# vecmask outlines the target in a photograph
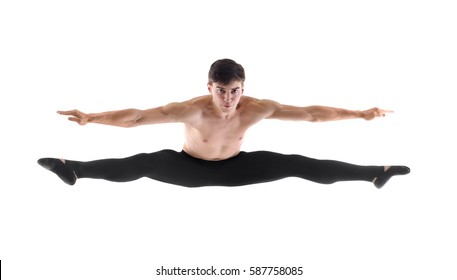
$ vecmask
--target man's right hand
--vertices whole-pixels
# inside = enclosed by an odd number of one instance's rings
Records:
[[[77,110],[71,110],[69,111],[57,111],[58,114],[63,115],[69,116],[68,119],[69,120],[77,123],[80,125],[84,125],[88,123],[89,121],[89,114],[86,114]]]

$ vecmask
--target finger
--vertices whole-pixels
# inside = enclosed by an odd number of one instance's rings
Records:
[[[73,117],[69,117],[68,120],[75,122],[80,123],[80,118]]]
[[[390,114],[394,112],[394,111],[389,110],[386,110],[382,111],[382,112],[381,116],[384,117],[388,114]]]
[[[57,111],[58,114],[65,115],[75,115],[77,110],[71,110],[67,111]]]
[[[377,111],[376,109],[375,116],[380,117],[384,117],[388,114],[393,113],[393,111],[389,110],[378,109]]]

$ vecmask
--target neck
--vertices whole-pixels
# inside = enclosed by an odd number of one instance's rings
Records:
[[[232,118],[237,114],[237,110],[236,110],[238,106],[235,107],[228,111],[224,111],[213,103],[211,105],[213,110],[212,110],[214,114],[216,117],[221,119],[228,120]]]

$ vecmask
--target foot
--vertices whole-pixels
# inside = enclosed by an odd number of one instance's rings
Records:
[[[375,186],[379,189],[383,187],[388,181],[392,176],[399,175],[405,175],[409,173],[410,173],[410,168],[406,166],[385,166],[383,174],[379,176],[374,178],[373,182]]]
[[[65,164],[64,160],[57,159],[53,158],[42,158],[38,160],[38,164],[56,174],[61,180],[70,185],[74,185],[77,179],[77,178],[73,170]]]

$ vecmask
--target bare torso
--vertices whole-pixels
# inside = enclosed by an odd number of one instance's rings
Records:
[[[218,114],[211,101],[212,97],[208,95],[191,100],[192,104],[192,114],[185,120],[185,141],[183,149],[184,151],[194,157],[207,160],[223,160],[234,156],[238,154],[245,134],[248,128],[264,118],[265,110],[257,110],[259,100],[249,97],[243,96],[240,101],[236,109],[232,114],[225,116]]]

